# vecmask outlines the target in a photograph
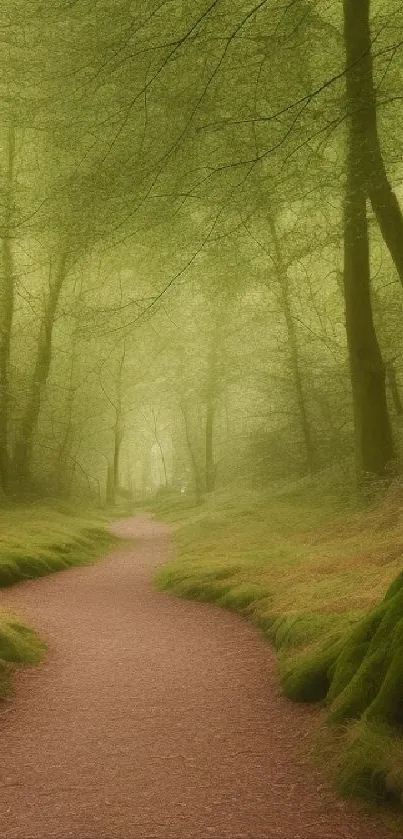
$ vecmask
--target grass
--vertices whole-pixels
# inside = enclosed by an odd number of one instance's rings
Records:
[[[106,553],[109,547],[118,540],[105,529],[108,522],[107,516],[95,511],[82,512],[70,506],[33,504],[24,506],[11,506],[0,509],[0,588],[76,566],[90,564]],[[16,618],[5,613],[0,614],[0,698],[4,698],[11,690],[13,669],[20,664],[35,664],[42,660],[45,653],[45,646],[34,631],[20,623]]]
[[[156,587],[184,597],[213,602],[236,611],[256,624],[278,651],[280,680],[287,695],[297,701],[318,701],[330,705],[328,740],[334,743],[334,769],[341,794],[403,805],[403,735],[399,724],[403,709],[403,625],[398,618],[403,615],[399,602],[403,599],[403,511],[401,487],[395,485],[380,499],[367,508],[324,506],[306,492],[304,497],[284,493],[281,497],[250,493],[234,495],[218,494],[201,507],[193,509],[166,504],[162,516],[175,524],[177,558],[157,574]],[[387,592],[388,601],[380,606]]]
[[[66,513],[58,509],[41,505],[31,505],[24,507],[13,507],[0,510],[0,588],[31,578],[39,577],[77,565],[89,564],[115,540],[104,528],[108,520],[97,513],[81,513],[71,508]]]
[[[12,688],[12,672],[16,665],[27,664],[37,664],[43,660],[46,650],[46,646],[34,631],[25,626],[12,616],[3,614],[0,618],[0,698],[4,699],[10,692]]]

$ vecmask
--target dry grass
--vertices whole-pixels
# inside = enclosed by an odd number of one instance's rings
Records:
[[[178,559],[163,573],[164,579],[175,578],[176,585],[187,580],[196,583],[199,575],[204,577],[207,567],[211,575],[223,569],[229,570],[225,585],[256,584],[265,589],[270,596],[270,611],[280,614],[311,612],[338,614],[348,612],[357,614],[366,612],[382,598],[390,582],[403,568],[403,516],[397,514],[398,501],[394,498],[394,509],[387,508],[384,501],[370,511],[333,514],[333,510],[313,508],[300,502],[296,505],[287,501],[250,496],[246,501],[234,503],[222,496],[201,509],[185,512],[176,533]],[[385,507],[388,512],[389,528],[384,531]]]
[[[314,659],[340,643],[352,626],[382,600],[390,584],[403,570],[403,486],[397,482],[383,497],[364,509],[338,509],[313,502],[308,498],[266,498],[252,494],[229,498],[224,495],[213,497],[203,508],[165,513],[165,517],[177,523],[176,533],[177,559],[158,574],[156,585],[181,596],[214,601],[223,606],[235,609],[254,621],[279,650],[281,672],[291,671],[307,655]],[[333,739],[334,766],[343,795],[362,795],[373,802],[386,795],[394,802],[403,795],[403,742],[399,733],[370,725],[360,720]]]

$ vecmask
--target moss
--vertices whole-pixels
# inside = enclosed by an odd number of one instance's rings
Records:
[[[39,577],[77,565],[87,565],[103,554],[107,546],[114,544],[120,540],[101,527],[103,521],[101,515],[90,512],[86,515],[79,511],[64,512],[46,506],[28,505],[15,507],[11,506],[0,512],[0,587],[8,586],[27,579]],[[0,697],[5,697],[11,689],[13,671],[18,665],[39,663],[43,658],[46,647],[36,634],[18,621],[5,616],[0,618]]]
[[[392,653],[390,662],[383,681],[378,692],[368,708],[367,714],[368,720],[380,721],[394,727],[401,729],[403,728],[403,618],[401,618],[396,627],[391,640],[391,645]]]
[[[15,583],[21,579],[21,575],[15,563],[11,560],[0,558],[0,587],[6,587]]]
[[[395,594],[387,596],[381,605],[370,613],[355,633],[348,639],[337,663],[332,684],[329,690],[329,699],[335,699],[329,714],[329,721],[339,722],[358,717],[367,711],[369,718],[397,726],[403,726],[403,589],[397,587]],[[355,640],[361,640],[362,644],[354,644]],[[358,665],[358,669],[354,673],[354,664]],[[368,636],[372,631],[372,637],[368,641]]]
[[[258,608],[253,611],[253,622],[258,629],[262,630],[262,631],[266,637],[269,637],[270,632],[274,622],[275,622],[275,618],[265,612],[263,612]],[[265,606],[268,607],[270,600],[271,602],[271,597],[269,594],[266,599]]]
[[[115,543],[118,539],[105,531],[101,536],[98,528],[94,528],[94,537],[93,541],[86,535],[81,541],[76,539],[68,543],[68,550],[64,544],[62,550],[58,551],[55,543],[44,544],[34,552],[24,552],[12,548],[6,553],[2,553],[0,544],[0,587],[12,585],[25,579],[34,579],[57,571],[61,571],[73,567],[91,564],[97,556],[102,555],[104,548]]]
[[[396,595],[397,593],[403,589],[403,570],[393,581],[387,590],[384,600],[388,600]]]
[[[46,649],[46,645],[41,640],[35,632],[16,620],[3,617],[0,622],[0,699],[4,699],[12,691],[12,676],[16,666],[26,664],[33,665],[43,660]]]
[[[299,701],[318,701],[326,699],[330,704],[328,718],[331,723],[340,723],[359,718],[367,712],[370,719],[396,726],[403,726],[403,588],[399,583],[388,591],[383,601],[365,617],[348,633],[329,647],[327,643],[319,649],[291,662],[282,677],[283,688],[289,698]],[[274,640],[277,647],[289,645],[298,633],[298,616],[274,622],[268,633]],[[308,633],[301,630],[301,638]]]
[[[46,563],[48,568],[50,572],[54,572],[64,570],[69,567],[69,563],[67,560],[63,560],[60,556],[56,555],[47,558]]]
[[[218,601],[219,605],[237,610],[241,610],[262,599],[266,596],[266,591],[256,584],[241,583],[241,584],[230,587],[228,590]]]
[[[366,655],[358,670],[339,696],[332,705],[328,718],[330,722],[337,723],[356,718],[363,714],[379,689],[384,678],[388,662],[387,658],[388,652],[386,644],[371,654]]]
[[[72,566],[89,564],[98,556],[102,555],[109,545],[114,544],[119,540],[105,529],[108,520],[97,511],[85,511],[72,508],[62,510],[58,504],[46,505],[33,504],[7,507],[7,510],[0,510],[0,587],[13,584],[25,579],[43,576],[57,570],[63,570]]]
[[[368,650],[369,643],[354,644],[347,643],[335,662],[334,667],[329,675],[331,676],[331,681],[327,697],[328,701],[333,701],[344,691],[359,669],[365,657]]]
[[[321,650],[304,657],[298,661],[288,665],[280,676],[282,687],[287,697],[295,701],[306,702],[319,702],[326,698],[330,685],[329,670],[340,652],[340,642],[336,642]]]
[[[217,580],[222,580],[227,579],[234,576],[238,572],[239,568],[238,566],[225,566],[227,567],[218,568],[211,572],[212,577]]]
[[[386,604],[382,604],[372,611],[360,621],[346,638],[345,643],[339,657],[335,662],[333,670],[331,673],[331,683],[327,698],[331,701],[338,697],[354,677],[361,665],[368,651],[370,643],[374,633],[379,626],[385,614],[387,608]]]
[[[397,585],[394,594],[390,595],[354,627],[352,631],[330,646],[326,644],[319,649],[289,663],[282,676],[283,689],[289,698],[299,701],[320,701],[326,699],[330,702],[329,723],[339,723],[359,718],[367,711],[369,718],[397,726],[403,726],[403,588]],[[274,622],[269,631],[277,647],[291,645],[298,632],[298,624],[301,618],[295,617]],[[308,633],[301,627],[301,638]]]
[[[197,600],[201,602],[214,602],[222,597],[225,592],[230,588],[213,580],[205,580],[202,585],[200,582],[192,580],[184,580],[174,586],[173,591],[178,595],[185,598]]]
[[[75,547],[74,543],[69,543],[67,542],[58,544],[57,542],[49,544],[49,550],[54,554],[59,554],[63,556],[65,554],[69,554],[74,547]]]
[[[337,784],[340,792],[347,797],[356,797],[380,804],[386,802],[390,804],[400,806],[403,787],[403,777],[397,777],[392,770],[394,743],[393,730],[384,725],[379,726],[370,724],[366,721],[360,721],[354,725],[347,735],[347,739],[339,759],[339,765],[337,773]]]
[[[42,659],[45,648],[45,646],[34,632],[18,622],[13,621],[0,624],[0,657],[3,661],[19,663],[28,663],[33,664],[38,662]]]
[[[403,613],[403,588],[393,596],[389,598],[380,605],[385,610],[381,620],[378,626],[372,636],[368,652],[370,654],[379,647],[379,645],[385,642],[390,643],[393,632]]]
[[[362,798],[370,802],[380,802],[394,800],[395,796],[389,790],[387,784],[387,771],[383,769],[375,767],[370,759],[367,763],[363,760],[361,765],[352,767],[347,764],[340,771],[337,777],[337,785],[340,793],[346,797],[357,798]]]
[[[31,556],[27,555],[25,556],[16,557],[14,561],[17,569],[21,578],[25,577],[28,578],[35,578],[47,575],[50,570],[45,560],[37,556]]]
[[[401,530],[375,533],[372,523],[372,511],[353,513],[348,519],[318,518],[316,506],[313,517],[306,506],[293,501],[266,499],[255,505],[255,498],[232,500],[223,496],[184,516],[176,535],[179,558],[159,574],[158,586],[183,596],[215,601],[249,615],[281,653],[281,681],[286,695],[297,701],[327,702],[331,722],[349,723],[327,728],[326,738],[334,743],[339,755],[341,746],[348,740],[348,749],[343,753],[339,770],[339,786],[344,795],[359,795],[372,800],[396,800],[403,792],[403,757],[400,709],[403,705],[403,644],[400,640],[400,621],[403,616],[403,573],[400,566]],[[261,586],[267,597],[250,601],[245,584]],[[354,743],[350,742],[350,731],[357,728],[360,732]],[[385,720],[389,723],[391,736],[384,733]]]
[[[307,612],[307,613],[290,614],[276,618],[271,623],[266,632],[267,636],[272,642],[276,649],[289,648],[308,645],[332,631],[336,630],[342,626],[349,626],[349,619],[344,617],[340,619],[337,615]]]

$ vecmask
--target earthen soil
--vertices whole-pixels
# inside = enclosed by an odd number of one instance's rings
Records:
[[[316,709],[289,702],[280,694],[273,651],[254,628],[241,618],[211,605],[179,600],[153,589],[152,580],[157,567],[172,557],[170,529],[144,516],[116,523],[116,533],[137,539],[134,545],[120,548],[94,567],[77,568],[1,591],[0,602],[38,630],[50,645],[46,663],[17,673],[15,696],[0,708],[0,838],[10,839],[389,839],[393,836],[375,814],[363,814],[353,805],[339,799],[321,770],[313,767],[307,749],[321,718]]]

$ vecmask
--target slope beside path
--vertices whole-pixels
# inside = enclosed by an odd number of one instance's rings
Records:
[[[137,537],[135,546],[124,546],[93,567],[78,568],[1,591],[0,602],[36,628],[50,644],[46,664],[18,672],[15,698],[0,709],[0,839],[224,839],[375,839],[391,839],[396,835],[383,826],[376,815],[362,815],[354,806],[339,800],[319,772],[314,770],[306,756],[306,745],[319,721],[316,709],[292,704],[279,694],[273,653],[252,627],[233,614],[212,606],[175,599],[152,588],[153,571],[172,556],[169,529],[144,516],[116,523],[115,530],[124,537]]]

